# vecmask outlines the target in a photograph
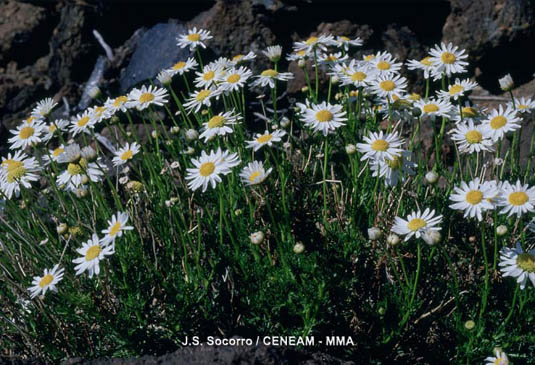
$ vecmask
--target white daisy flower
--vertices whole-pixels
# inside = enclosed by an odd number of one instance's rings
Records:
[[[64,148],[61,154],[57,157],[57,161],[60,163],[65,163],[76,162],[80,159],[81,155],[81,150],[78,144],[76,143],[72,143]]]
[[[520,122],[520,118],[516,116],[516,112],[511,108],[508,107],[504,109],[501,104],[498,109],[495,109],[490,112],[487,118],[483,122],[484,129],[488,130],[494,142],[496,142],[504,137],[508,132],[517,130],[521,127]]]
[[[256,58],[256,54],[253,52],[251,51],[245,55],[242,54],[238,54],[232,57],[231,61],[233,64],[233,66],[237,66],[239,63],[252,60]]]
[[[395,217],[395,223],[392,228],[392,232],[401,235],[405,235],[405,241],[407,241],[413,236],[419,238],[426,232],[439,231],[442,229],[436,226],[442,222],[442,216],[435,216],[435,211],[428,208],[426,208],[423,213],[420,210],[410,213],[406,220],[399,217]]]
[[[36,107],[32,110],[31,115],[35,117],[36,118],[43,118],[49,115],[52,110],[57,104],[52,98],[45,98],[37,103]]]
[[[430,56],[427,56],[420,60],[408,60],[407,65],[407,69],[412,70],[423,70],[424,74],[424,78],[427,79],[431,76],[435,68],[433,64],[433,62]]]
[[[436,99],[430,98],[427,100],[423,99],[419,100],[414,103],[414,107],[420,108],[422,115],[430,116],[434,116],[449,117],[452,110],[453,106],[448,100],[442,99]]]
[[[432,64],[436,67],[436,75],[442,75],[444,74],[450,77],[454,74],[467,72],[466,71],[465,67],[468,66],[468,62],[464,61],[468,56],[464,50],[458,48],[458,46],[453,46],[451,42],[447,44],[441,43],[430,50],[431,60]]]
[[[43,276],[33,276],[32,286],[28,290],[32,299],[39,295],[45,295],[48,290],[53,292],[57,292],[57,288],[56,286],[63,278],[64,273],[64,269],[60,267],[58,263],[50,270],[45,268]]]
[[[165,86],[167,86],[171,84],[173,75],[172,74],[168,69],[163,69],[165,70],[161,70],[156,77],[160,85]]]
[[[266,145],[270,148],[274,142],[280,142],[282,137],[287,134],[284,130],[278,129],[273,132],[269,132],[267,129],[264,133],[258,133],[254,139],[250,141],[246,141],[247,145],[247,148],[252,148],[256,152],[261,148]]]
[[[481,125],[474,125],[473,120],[468,120],[468,123],[459,123],[451,132],[452,134],[451,139],[455,141],[458,147],[460,152],[469,153],[478,153],[482,151],[493,151],[493,143],[490,132]]]
[[[83,113],[79,114],[71,120],[70,132],[75,136],[80,133],[84,132],[89,134],[89,130],[93,128],[95,123],[95,119],[92,119],[92,115],[89,110],[85,110]]]
[[[402,63],[396,62],[396,58],[389,53],[385,51],[386,52],[379,52],[370,62],[372,69],[379,75],[390,75],[398,73],[401,68]]]
[[[61,133],[67,130],[67,126],[71,123],[67,120],[61,119],[59,119],[52,122],[45,126],[44,125],[43,132],[45,133],[41,138],[43,142],[47,142],[51,140],[55,133]]]
[[[327,46],[332,46],[336,45],[333,35],[320,35],[318,36],[313,36],[309,37],[306,41],[296,42],[294,43],[294,47],[295,51],[299,51],[303,50],[309,54],[313,53],[314,49],[318,49],[325,52]]]
[[[224,76],[224,68],[209,64],[205,66],[201,72],[194,72],[197,76],[195,79],[195,86],[199,88],[207,89],[211,88],[211,86],[216,84],[219,79]]]
[[[279,61],[281,57],[282,51],[282,47],[279,45],[274,45],[276,46],[271,46],[267,47],[265,51],[261,51],[270,61],[275,63]]]
[[[220,85],[222,90],[227,91],[237,91],[244,87],[248,79],[252,76],[252,72],[247,68],[242,66],[238,68],[233,68],[227,71],[224,75],[220,75],[219,81],[222,83]]]
[[[352,85],[356,87],[356,88],[363,87],[370,85],[375,79],[377,75],[376,73],[368,64],[360,62],[350,62],[346,69],[339,73],[339,77],[342,81],[341,85]]]
[[[519,282],[521,290],[524,290],[528,279],[530,280],[533,286],[535,286],[535,249],[528,251],[523,250],[519,242],[517,242],[514,249],[505,247],[500,250],[500,261],[499,265],[504,277],[510,276],[517,279],[516,280],[518,284]]]
[[[370,167],[373,172],[372,177],[384,177],[386,186],[396,186],[399,181],[404,182],[406,177],[409,176],[415,175],[415,169],[417,168],[417,164],[412,161],[412,154],[408,151],[402,151],[400,155],[396,156],[392,159],[385,158],[384,160],[372,160]]]
[[[54,149],[50,149],[47,155],[44,155],[43,158],[45,165],[48,165],[51,161],[58,162],[59,156],[63,153],[65,149],[65,145],[61,145]]]
[[[199,46],[206,49],[206,46],[204,42],[208,40],[214,38],[210,34],[210,32],[206,30],[201,29],[197,30],[196,26],[192,29],[189,29],[187,34],[180,35],[177,39],[178,43],[177,45],[182,48],[189,47],[190,50],[193,51]]]
[[[400,156],[403,150],[400,148],[404,142],[402,138],[400,138],[397,132],[385,134],[381,131],[377,132],[370,132],[368,137],[363,137],[363,140],[367,143],[358,143],[356,146],[358,151],[364,154],[361,159],[362,160],[370,159],[373,161],[380,161],[385,159],[391,160],[395,160],[395,158]]]
[[[294,74],[290,72],[286,72],[280,73],[273,69],[266,69],[259,75],[253,77],[257,79],[250,85],[254,87],[258,86],[263,87],[268,86],[274,89],[276,80],[283,81],[287,81],[294,78]]]
[[[7,140],[11,144],[10,149],[20,149],[24,150],[28,147],[38,143],[42,141],[41,136],[45,128],[45,127],[40,120],[36,120],[29,123],[25,123],[21,124],[15,129],[10,131],[14,136]]]
[[[40,178],[38,174],[40,170],[37,160],[33,157],[30,157],[18,150],[14,155],[8,154],[8,158],[2,158],[0,174],[0,188],[5,196],[10,200],[14,193],[17,197],[20,192],[20,185],[28,189],[31,188],[31,182],[36,181]]]
[[[220,174],[226,175],[231,173],[231,168],[237,166],[240,162],[238,155],[228,151],[222,152],[219,147],[216,152],[212,150],[208,155],[205,151],[201,151],[201,156],[197,159],[192,159],[193,168],[188,168],[185,179],[188,180],[188,187],[194,191],[202,187],[202,192],[205,192],[209,184],[215,189],[216,184],[222,181]]]
[[[185,110],[190,110],[194,109],[195,112],[199,112],[199,111],[203,105],[209,107],[211,106],[211,99],[214,98],[218,99],[221,93],[220,89],[213,90],[207,89],[203,89],[201,90],[197,90],[191,93],[188,101],[184,104]]]
[[[270,168],[266,171],[264,168],[263,163],[259,161],[253,161],[243,168],[239,175],[241,178],[243,183],[247,185],[254,185],[262,183],[272,171],[272,168]]]
[[[299,50],[301,51],[296,51],[288,55],[286,58],[289,61],[296,61],[294,62],[304,61],[307,57],[308,55],[306,51],[304,50]]]
[[[526,184],[522,185],[519,179],[513,186],[509,182],[505,181],[501,187],[502,195],[498,199],[498,205],[505,207],[500,212],[500,214],[508,214],[508,217],[516,213],[518,219],[523,213],[534,212],[535,198],[535,187],[530,187]]]
[[[494,356],[489,357],[485,358],[485,365],[509,365],[509,361],[507,356],[505,352],[501,351],[496,351]]]
[[[167,101],[168,94],[166,89],[162,88],[158,88],[151,85],[148,87],[144,85],[139,89],[132,89],[128,95],[127,107],[135,107],[139,110],[143,110],[151,105],[163,106]]]
[[[348,59],[348,55],[342,55],[342,52],[337,52],[335,53],[321,53],[319,57],[319,61],[321,64],[332,65],[341,63]]]
[[[108,228],[101,231],[104,236],[100,241],[102,245],[115,244],[115,239],[122,236],[124,231],[127,231],[135,229],[131,226],[127,225],[129,218],[128,214],[125,212],[118,212],[112,216],[111,220],[108,220]]]
[[[134,141],[131,145],[127,142],[125,146],[117,150],[116,151],[115,153],[112,161],[115,167],[116,166],[123,165],[133,158],[133,156],[137,154],[140,150],[140,146],[135,142]]]
[[[76,276],[80,275],[87,270],[88,272],[90,280],[95,275],[99,275],[100,269],[100,261],[104,260],[106,256],[109,256],[115,253],[113,245],[107,245],[101,244],[97,234],[93,234],[91,239],[86,242],[82,243],[82,247],[76,250],[80,255],[82,256],[71,261],[76,264],[75,268],[76,272]]]
[[[535,101],[530,98],[525,97],[522,97],[518,98],[514,98],[515,103],[514,103],[517,113],[525,113],[529,112],[534,109],[535,109]],[[513,103],[509,102],[507,106],[513,108]]]
[[[180,61],[174,64],[171,68],[167,69],[167,70],[173,77],[177,74],[182,75],[191,70],[196,68],[198,65],[197,61],[193,58],[189,58],[185,61]]]
[[[455,187],[449,198],[452,202],[452,203],[449,207],[456,210],[464,210],[464,218],[468,217],[472,218],[477,217],[478,221],[483,221],[482,213],[488,210],[494,209],[494,205],[491,201],[499,194],[499,190],[494,186],[492,184],[480,183],[479,177],[467,183],[463,181],[460,187]]]
[[[128,96],[124,95],[122,95],[113,99],[109,98],[105,101],[104,106],[110,111],[112,115],[116,113],[118,111],[126,112],[129,108],[128,101]]]
[[[89,162],[84,158],[80,158],[75,162],[69,162],[66,170],[57,176],[56,182],[58,186],[63,187],[66,189],[73,187],[77,188],[81,185],[85,184],[90,180],[94,182],[99,182],[104,174],[104,168],[102,162],[98,160],[95,162]],[[68,150],[65,150],[57,159],[61,160]]]
[[[92,107],[88,109],[94,124],[97,124],[104,120],[106,120],[112,117],[114,113],[114,109],[109,108],[105,105],[101,106],[98,106]]]
[[[224,135],[229,134],[233,132],[233,130],[230,126],[234,125],[241,117],[233,110],[218,114],[212,117],[208,122],[204,123],[203,131],[198,138],[204,138],[205,143],[214,137],[214,136],[219,135]]]
[[[400,94],[404,93],[407,86],[407,82],[406,78],[399,75],[391,74],[383,74],[378,76],[372,81],[371,87],[373,92],[380,97],[391,100],[393,94]]]
[[[444,99],[448,99],[452,98],[455,100],[457,100],[468,92],[476,88],[478,85],[477,83],[468,79],[462,80],[457,78],[454,83],[448,86],[448,91],[441,90],[437,92],[437,97]]]
[[[323,102],[319,104],[307,104],[307,105],[300,103],[296,104],[301,110],[302,114],[300,119],[304,122],[304,124],[316,131],[320,131],[326,137],[330,131],[333,131],[341,126],[345,125],[344,121],[348,121],[345,117],[346,113],[343,109],[343,105],[332,105],[326,102]]]
[[[348,51],[350,46],[362,46],[363,42],[359,37],[358,37],[354,39],[350,39],[349,37],[343,36],[337,36],[335,40],[336,46],[343,49],[347,52]]]

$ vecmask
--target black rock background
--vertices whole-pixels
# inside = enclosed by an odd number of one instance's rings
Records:
[[[71,115],[87,107],[90,100],[83,96],[86,84],[92,74],[98,76],[95,81],[105,93],[115,95],[148,78],[153,78],[159,70],[187,56],[188,52],[173,46],[178,32],[193,26],[209,29],[214,37],[209,45],[211,57],[230,56],[251,50],[259,52],[269,45],[281,44],[285,52],[290,52],[292,42],[326,31],[335,35],[359,36],[365,41],[362,53],[386,49],[400,60],[423,57],[427,48],[441,40],[448,41],[468,50],[472,67],[470,71],[483,88],[483,95],[500,94],[497,79],[510,71],[524,96],[533,96],[535,88],[532,49],[535,44],[535,0],[329,0],[317,1],[295,0],[181,0],[95,0],[27,1],[3,0],[0,4],[0,151],[5,151],[9,131],[28,115],[35,103],[45,97],[53,97],[62,105],[58,113],[66,110],[63,100],[68,104]],[[183,349],[158,360],[153,358],[139,359],[137,363],[275,363],[342,364],[340,360],[298,350],[262,347],[258,348],[223,348]],[[295,64],[283,65],[296,73],[296,79],[288,84],[288,93],[297,93],[304,84],[302,72]],[[96,29],[113,50],[113,57],[109,60],[91,32]],[[411,72],[408,76],[418,89],[422,82]],[[262,67],[263,58],[259,57],[255,67]],[[124,363],[117,360],[107,362],[96,361],[92,363]],[[81,360],[74,359],[68,363],[85,363]]]

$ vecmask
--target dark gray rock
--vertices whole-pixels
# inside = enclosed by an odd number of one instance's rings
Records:
[[[125,92],[135,85],[145,80],[154,78],[161,70],[169,67],[178,61],[186,59],[190,55],[190,51],[186,48],[180,48],[177,44],[177,36],[188,30],[180,23],[161,23],[156,25],[143,34],[134,52],[126,69],[120,78],[120,88],[121,92]]]

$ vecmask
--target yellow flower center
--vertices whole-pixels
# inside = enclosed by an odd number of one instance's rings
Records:
[[[315,114],[316,119],[320,122],[328,122],[332,120],[333,119],[333,115],[330,111],[326,110],[321,110]]]
[[[178,62],[172,66],[173,70],[179,70],[185,67],[186,66],[186,62],[181,61],[179,62]]]
[[[112,238],[113,237],[120,231],[121,227],[121,224],[118,220],[111,228],[109,234]]]
[[[390,91],[394,90],[395,86],[396,86],[394,82],[390,80],[387,80],[380,82],[380,87],[385,91]]]
[[[340,39],[341,40],[345,42],[350,41],[350,39],[349,38],[345,36],[341,36]]]
[[[504,364],[503,360],[504,362],[504,359],[500,357],[498,359],[497,357],[495,361],[494,359],[494,365],[502,365]]]
[[[133,156],[133,152],[130,150],[129,150],[125,151],[125,152],[121,154],[120,159],[123,160],[128,160],[132,158]]]
[[[101,245],[94,245],[89,248],[86,253],[85,258],[86,261],[91,261],[97,257],[98,257],[102,250],[100,246]]]
[[[455,62],[456,60],[456,56],[452,53],[448,52],[444,52],[443,54],[442,52],[441,58],[442,62],[446,64],[451,64]]]
[[[402,159],[397,156],[395,156],[394,159],[390,160],[389,159],[385,159],[385,162],[390,168],[395,170],[400,168],[402,164]]]
[[[475,205],[480,203],[483,199],[483,194],[481,191],[477,190],[470,190],[466,195],[466,202],[467,202],[472,205]]]
[[[507,120],[504,116],[498,115],[491,120],[490,123],[491,128],[496,129],[494,130],[504,127],[507,122]]]
[[[203,78],[205,81],[209,81],[213,79],[215,75],[215,72],[213,71],[209,71],[205,73],[204,72]]]
[[[472,107],[463,107],[462,110],[462,114],[465,116],[472,117],[476,117],[477,115],[478,114],[476,109]]]
[[[266,69],[268,70],[264,70],[261,74],[261,76],[274,77],[276,77],[278,74],[278,72],[272,69]]]
[[[518,191],[520,192],[514,192],[509,195],[508,200],[511,205],[517,206],[521,206],[525,204],[529,199],[528,195],[524,192],[522,191]]]
[[[371,144],[371,148],[375,151],[381,151],[383,152],[387,150],[389,146],[389,143],[385,140],[381,139],[377,139]]]
[[[243,58],[244,56],[241,54],[237,54],[239,55],[234,56],[232,59],[233,62],[237,62]]]
[[[256,141],[259,143],[265,143],[269,142],[272,138],[272,134],[266,134],[257,138]]]
[[[67,170],[71,176],[73,176],[80,175],[87,167],[87,161],[84,159],[82,157],[78,163],[69,163]]]
[[[374,59],[375,57],[375,55],[371,54],[370,55],[366,55],[363,57],[365,61],[370,61]]]
[[[55,132],[57,128],[56,125],[52,124],[50,124],[48,128],[49,128],[49,132],[53,133],[54,132]]]
[[[411,93],[408,98],[413,101],[417,101],[421,99],[421,96],[419,94],[415,93]]]
[[[50,274],[47,274],[40,280],[39,285],[40,288],[43,288],[47,286],[52,282],[54,277]]]
[[[334,55],[330,55],[326,57],[325,60],[325,61],[330,62],[328,61],[333,62],[339,59]]]
[[[389,70],[391,67],[390,63],[382,60],[378,62],[376,67],[380,70]]]
[[[200,40],[201,35],[198,33],[190,33],[192,34],[188,34],[187,39],[191,42],[196,42]]]
[[[24,166],[23,162],[12,160],[6,160],[7,166],[7,174],[6,178],[8,183],[12,183],[19,179],[26,174],[26,169]]]
[[[312,36],[313,37],[308,38],[305,43],[308,45],[311,45],[318,41],[318,37]]]
[[[31,116],[26,119],[26,123],[29,124],[33,121],[37,119],[36,118],[32,116]]]
[[[439,111],[439,107],[435,104],[431,103],[432,104],[427,104],[423,106],[423,112],[426,113],[431,113]]]
[[[427,225],[426,221],[420,218],[415,218],[408,222],[408,223],[407,227],[412,231],[416,231],[426,226]]]
[[[469,130],[465,135],[466,141],[471,144],[478,143],[480,143],[482,140],[482,135],[479,131],[475,130]]]
[[[367,76],[365,73],[358,71],[354,73],[351,76],[352,81],[357,81],[359,82],[365,80]]]
[[[79,119],[77,123],[78,127],[83,127],[88,123],[90,119],[89,116],[86,116]]]
[[[241,78],[240,74],[233,74],[227,77],[227,82],[232,83],[237,83]]]
[[[103,114],[106,110],[106,108],[102,106],[100,106],[95,108],[95,111],[99,116]]]
[[[420,59],[420,63],[424,65],[425,66],[431,66],[432,64],[431,57],[426,57],[421,60]]]
[[[139,98],[139,102],[143,103],[147,103],[152,101],[156,98],[155,97],[152,93],[143,93]]]
[[[255,171],[250,175],[249,180],[250,182],[254,182],[256,179],[260,174],[260,172],[259,171]]]
[[[301,51],[297,51],[296,54],[301,57],[305,56],[306,55],[306,51],[304,50],[299,50]]]
[[[28,126],[21,128],[19,135],[21,139],[27,139],[32,136],[33,136],[34,132],[34,128]]]
[[[522,253],[517,256],[517,261],[516,259],[517,264],[521,269],[530,273],[534,273],[535,271],[535,256],[529,253]]]
[[[115,98],[113,103],[114,107],[118,107],[122,105],[127,102],[128,99],[127,96],[118,96],[120,97]]]
[[[196,101],[201,102],[205,100],[206,98],[210,96],[211,92],[210,90],[203,90],[199,92],[196,97]]]
[[[450,95],[454,95],[460,93],[464,90],[463,86],[458,84],[457,84],[450,86],[449,93]]]
[[[64,152],[64,148],[60,147],[59,147],[55,149],[52,154],[54,157],[58,157],[60,154]]]
[[[214,171],[215,169],[215,164],[211,162],[206,162],[202,164],[199,170],[200,175],[204,177],[210,176]]]
[[[523,104],[518,104],[517,107],[519,109],[527,109],[528,107],[527,105]]]
[[[217,115],[216,115],[209,120],[208,124],[208,128],[215,128],[223,126],[225,122],[225,118],[223,116]]]

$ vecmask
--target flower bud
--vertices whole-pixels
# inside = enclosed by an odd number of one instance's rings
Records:
[[[438,180],[439,176],[436,172],[432,171],[430,171],[426,173],[425,178],[426,182],[430,184],[435,184]]]
[[[415,107],[413,108],[412,108],[411,112],[414,117],[418,117],[421,116],[422,112],[420,108],[416,107]]]
[[[368,236],[370,240],[378,240],[382,235],[382,231],[378,228],[376,227],[372,227],[368,229]]]
[[[83,158],[89,162],[91,162],[95,160],[97,156],[97,154],[95,150],[90,146],[85,146],[87,147],[82,148],[80,153],[82,158]]]
[[[189,141],[193,141],[199,138],[199,133],[194,129],[188,129],[185,134],[186,139]]]
[[[283,117],[280,122],[280,126],[283,128],[285,128],[289,126],[290,125],[290,121],[287,117]]]
[[[157,130],[153,130],[151,133],[151,137],[155,139],[159,137],[159,132]]]
[[[250,240],[252,244],[258,245],[262,243],[264,239],[264,234],[262,231],[258,231],[256,232],[251,234],[250,236]]]
[[[346,153],[349,155],[355,154],[357,150],[355,145],[353,144],[349,144],[345,146]]]
[[[501,225],[496,228],[496,234],[499,236],[504,236],[508,231],[508,230],[507,226],[503,225]]]
[[[67,224],[63,223],[60,223],[56,228],[56,230],[58,234],[62,234],[66,232],[68,227]]]
[[[119,181],[120,184],[123,185],[127,183],[128,183],[129,179],[128,176],[124,176],[120,178]]]
[[[98,98],[101,94],[101,91],[99,87],[98,86],[94,86],[89,90],[88,94],[90,98],[94,99]]]
[[[170,128],[171,135],[172,134],[174,134],[175,135],[179,133],[180,129],[178,126],[174,126]]]
[[[391,233],[391,234],[387,236],[387,242],[389,245],[394,247],[395,246],[399,244],[401,240],[399,236],[397,234],[393,233]]]
[[[513,89],[514,87],[514,82],[510,74],[506,74],[506,75],[498,80],[500,86],[503,91],[509,91]]]
[[[305,248],[304,244],[300,242],[299,242],[294,245],[293,250],[295,254],[300,254],[304,252]]]
[[[301,59],[299,60],[298,61],[298,67],[303,68],[305,67],[305,60]]]
[[[440,242],[441,240],[441,235],[439,231],[426,230],[422,235],[422,240],[423,238],[424,242],[431,246],[436,244]]]
[[[166,86],[170,84],[172,80],[172,75],[167,70],[163,70],[157,75],[157,79],[162,85]]]
[[[474,321],[473,320],[470,320],[466,321],[464,325],[465,329],[469,330],[469,331],[473,329],[474,329],[475,325],[476,325]]]
[[[128,182],[126,186],[128,190],[135,191],[133,192],[139,193],[143,191],[144,189],[144,187],[142,183],[138,181],[133,180],[129,182]]]

